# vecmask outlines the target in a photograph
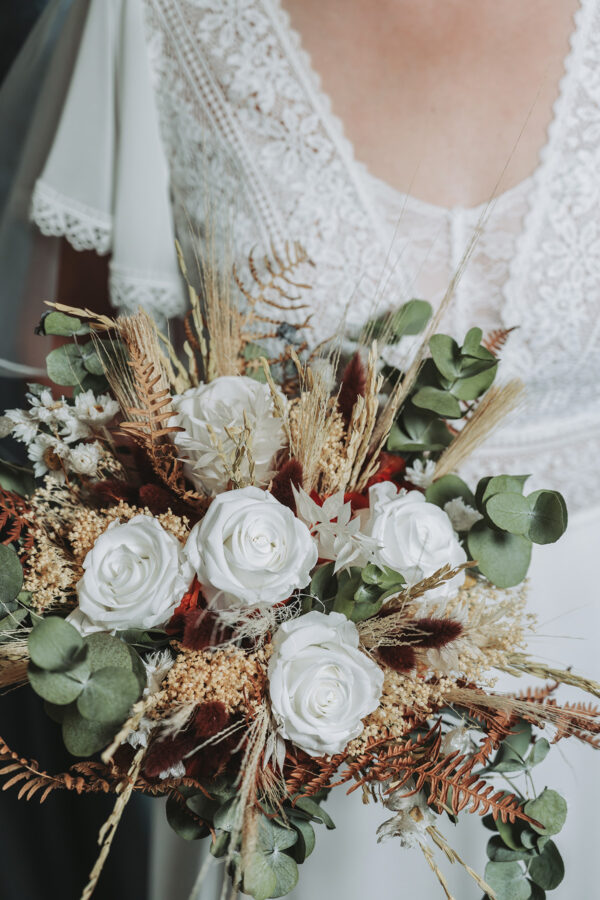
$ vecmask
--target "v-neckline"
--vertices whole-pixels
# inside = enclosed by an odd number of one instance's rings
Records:
[[[572,26],[569,38],[569,48],[563,60],[563,72],[559,80],[550,118],[545,131],[545,141],[538,150],[536,167],[528,176],[505,190],[480,203],[472,205],[456,204],[449,206],[428,201],[402,190],[374,173],[368,164],[358,158],[354,144],[348,135],[343,120],[335,113],[332,98],[324,88],[321,75],[314,65],[311,54],[306,48],[301,34],[292,23],[290,14],[281,0],[270,0],[275,7],[289,39],[312,90],[315,105],[325,125],[336,138],[336,143],[353,175],[363,183],[371,179],[387,187],[407,203],[442,214],[451,215],[455,210],[465,214],[483,212],[490,203],[502,200],[513,192],[518,193],[529,182],[535,185],[546,160],[550,155],[558,129],[557,125],[574,67],[574,61],[577,55],[577,47],[581,40],[586,9],[592,5],[592,0],[579,0],[572,17]]]

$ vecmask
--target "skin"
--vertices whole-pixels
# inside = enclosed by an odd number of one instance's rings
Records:
[[[282,0],[306,49],[359,160],[365,163],[372,173],[402,191],[439,206],[474,206],[489,199],[502,175],[498,193],[517,184],[534,172],[546,137],[574,23],[576,0],[343,0]]]

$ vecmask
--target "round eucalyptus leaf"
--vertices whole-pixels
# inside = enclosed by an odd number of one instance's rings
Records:
[[[497,371],[497,364],[487,367],[482,371],[476,374],[460,377],[456,384],[452,388],[452,394],[460,400],[465,401],[473,401],[490,388],[495,378]]]
[[[559,833],[563,826],[567,815],[567,803],[555,790],[545,789],[536,799],[528,801],[524,807],[525,814],[540,823],[540,827],[534,825],[530,826],[538,833],[547,836]]]
[[[4,603],[8,603],[16,598],[21,590],[23,582],[23,571],[16,552],[10,547],[0,543],[0,602]]]
[[[116,723],[110,724],[93,722],[81,716],[74,705],[66,711],[62,726],[62,732],[63,740],[68,751],[73,755],[79,757],[89,757],[103,749],[111,740],[114,736],[118,727]]]
[[[491,862],[487,864],[485,871],[485,880],[493,890],[496,895],[497,900],[528,900],[531,896],[531,886],[526,878],[520,863],[516,861],[508,862]]]
[[[546,900],[546,892],[536,884],[530,880],[531,888],[531,893],[530,900]]]
[[[532,545],[530,540],[520,535],[515,535],[505,532],[499,532],[487,526],[485,522],[481,521],[474,524],[467,536],[467,542],[469,553],[472,559],[476,561],[481,572],[492,583],[501,588],[506,588],[514,586],[522,582],[527,573],[531,557]]]
[[[521,838],[523,829],[521,823],[517,822],[512,823],[503,821],[499,816],[495,823],[498,832],[504,844],[514,851],[519,851],[523,849]]]
[[[92,341],[89,341],[81,347],[81,355],[84,367],[88,373],[94,376],[100,376],[104,375],[104,368],[101,360]]]
[[[43,705],[44,706],[44,710],[50,719],[57,724],[62,724],[67,710],[68,706],[53,704],[46,700]]]
[[[567,525],[566,507],[563,498],[557,491],[539,490],[531,494],[527,497],[530,513],[530,521],[527,536],[534,542],[540,544],[553,543],[559,539],[566,529]]]
[[[526,475],[512,476],[514,475],[502,475],[482,479],[479,483],[476,494],[483,505],[495,494],[500,493],[513,493],[522,494],[524,485],[530,476]]]
[[[84,661],[67,672],[53,672],[37,667],[34,663],[30,663],[28,669],[28,677],[33,690],[42,698],[56,705],[67,705],[75,701],[81,692],[90,672],[86,659]]]
[[[79,346],[73,343],[61,346],[51,351],[46,358],[48,377],[56,384],[60,386],[75,386],[85,377],[87,371],[83,363]]]
[[[200,839],[206,837],[210,834],[210,828],[204,823],[199,822],[196,816],[191,812],[186,803],[181,800],[175,795],[170,795],[166,804],[166,814],[167,820],[172,829],[183,839],[188,841]]]
[[[86,637],[85,642],[88,652],[88,658],[92,672],[107,667],[114,667],[132,670],[133,664],[128,645],[118,638],[105,632],[96,632]]]
[[[144,664],[140,656],[134,648],[128,645],[129,654],[131,659],[132,671],[138,682],[140,693],[147,687],[148,679]]]
[[[447,391],[433,387],[424,387],[417,391],[412,398],[412,403],[417,407],[431,411],[444,418],[460,418],[462,414],[458,400]]]
[[[392,315],[392,328],[394,337],[398,339],[405,335],[415,335],[422,332],[432,315],[432,305],[427,301],[416,299],[411,299],[405,303],[396,311]]]
[[[548,754],[550,750],[550,743],[544,738],[538,738],[533,746],[528,758],[527,763],[530,768],[542,762]]]
[[[77,335],[83,335],[89,333],[89,326],[85,324],[77,317],[65,314],[58,311],[53,311],[44,315],[40,324],[43,334],[70,337]]]
[[[265,854],[260,852],[254,852],[246,862],[244,866],[243,877],[243,892],[250,895],[256,900],[267,900],[275,895],[277,888],[277,877]]]
[[[483,350],[486,354],[492,355],[487,349],[481,346],[481,342],[483,334],[482,329],[478,327],[472,327],[466,334],[461,350],[462,355],[479,357]]]
[[[121,722],[125,720],[132,706],[139,698],[141,694],[138,680],[132,671],[127,671],[122,668],[108,667],[94,671],[77,699],[77,707],[81,716],[94,722],[107,723]]]
[[[31,631],[28,641],[28,647],[31,660],[39,667],[54,672],[64,672],[80,663],[85,654],[85,647],[83,639],[77,630],[69,623],[57,616],[49,616],[37,624]]]
[[[520,861],[529,859],[533,854],[534,851],[523,848],[515,850],[506,846],[500,835],[494,835],[488,842],[486,849],[488,857],[491,861],[500,862]]]
[[[494,494],[485,505],[485,512],[494,525],[510,533],[527,536],[531,521],[531,513],[529,501],[520,494],[507,492]]]
[[[546,891],[553,890],[562,882],[565,872],[564,864],[561,856],[554,842],[548,841],[540,855],[534,856],[529,864],[528,871],[530,878],[541,888]]]
[[[301,810],[310,816],[311,820],[323,823],[328,830],[334,830],[336,827],[334,822],[329,815],[320,804],[315,801],[313,797],[298,797],[294,804],[294,811]]]
[[[259,835],[258,844],[262,852],[267,853],[277,853],[286,849],[294,845],[297,840],[297,833],[291,828],[280,825],[267,817],[261,816],[259,824]]]
[[[219,807],[214,814],[213,821],[214,827],[227,832],[233,831],[235,824],[236,817],[239,806],[238,798],[234,797]]]
[[[475,509],[475,499],[473,494],[466,483],[459,476],[452,474],[448,474],[433,482],[427,487],[425,495],[427,501],[436,505],[443,509],[446,503],[456,498],[460,498],[469,506]]]

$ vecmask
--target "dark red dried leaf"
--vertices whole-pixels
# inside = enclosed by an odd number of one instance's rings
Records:
[[[219,701],[207,701],[198,707],[195,714],[192,727],[197,738],[209,738],[218,734],[229,724],[229,716],[223,703]]]
[[[359,353],[356,352],[346,367],[342,375],[341,381],[341,385],[338,397],[338,407],[345,421],[346,425],[350,422],[352,411],[358,397],[365,395],[366,387],[366,375],[364,366]]]

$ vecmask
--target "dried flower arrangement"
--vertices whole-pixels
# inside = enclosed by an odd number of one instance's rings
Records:
[[[335,347],[309,355],[301,335],[307,320],[297,270],[307,257],[299,245],[249,266],[252,285],[204,267],[202,304],[192,288],[182,360],[145,312],[117,320],[54,304],[39,331],[71,339],[48,355],[48,376],[58,386],[73,388],[70,400],[40,385],[30,387],[29,409],[7,411],[1,428],[26,444],[35,477],[12,471],[0,490],[0,686],[28,685],[43,698],[76,762],[66,774],[50,775],[0,742],[0,774],[27,799],[60,790],[116,793],[115,810],[100,835],[101,852],[82,897],[91,897],[125,804],[134,791],[166,797],[169,823],[186,838],[210,839],[212,855],[225,858],[232,886],[262,900],[290,892],[315,842],[314,823],[335,827],[322,804],[333,786],[346,784],[392,811],[379,835],[420,847],[446,894],[451,895],[434,853],[463,865],[490,899],[509,900],[517,883],[523,896],[543,897],[560,882],[560,856],[552,839],[565,821],[566,803],[555,791],[506,790],[499,781],[507,773],[530,773],[556,742],[570,736],[599,747],[600,721],[595,705],[559,705],[552,695],[561,682],[600,697],[599,684],[546,667],[527,656],[526,574],[533,544],[557,541],[568,525],[564,500],[553,490],[524,495],[525,476],[492,475],[472,489],[454,472],[521,397],[521,384],[493,385],[506,332],[483,339],[480,329],[469,330],[462,345],[437,331],[440,314],[416,299],[366,327],[362,347],[344,366]],[[444,812],[454,819],[464,812],[478,813],[492,832],[484,881],[450,848],[434,823]],[[382,364],[377,346],[421,331],[424,337],[413,362],[403,373]],[[506,695],[493,690],[498,671],[550,681],[524,694]]]

